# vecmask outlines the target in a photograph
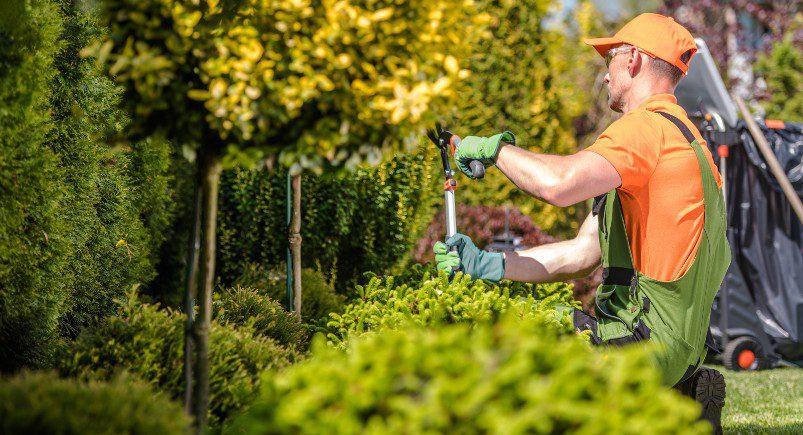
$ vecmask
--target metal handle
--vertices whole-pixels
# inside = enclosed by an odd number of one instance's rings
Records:
[[[469,164],[472,174],[474,178],[479,179],[483,178],[485,174],[485,167],[480,161],[476,160],[472,160]]]

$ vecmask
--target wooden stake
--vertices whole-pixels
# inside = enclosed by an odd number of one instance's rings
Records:
[[[301,319],[302,294],[301,277],[301,248],[302,238],[300,234],[301,220],[301,212],[300,208],[301,196],[301,173],[292,176],[293,204],[293,209],[289,239],[292,252],[294,297],[294,312]]]

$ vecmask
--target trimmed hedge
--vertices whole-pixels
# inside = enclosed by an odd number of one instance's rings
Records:
[[[156,305],[141,303],[135,293],[131,293],[120,305],[117,316],[109,317],[95,327],[86,329],[66,351],[60,363],[62,373],[82,378],[97,379],[109,379],[122,370],[126,370],[150,382],[176,400],[182,396],[184,388],[182,375],[184,316],[171,310],[162,310]],[[224,420],[250,402],[255,394],[261,372],[288,365],[297,358],[295,352],[280,345],[272,339],[255,334],[252,329],[213,322],[210,331],[210,398],[209,421],[214,425]]]
[[[335,290],[320,272],[305,268],[301,270],[302,293],[302,308],[301,312],[302,320],[309,324],[316,325],[326,318],[329,314],[342,312],[344,303],[344,296],[337,294]],[[245,266],[245,272],[234,281],[235,286],[243,286],[255,288],[262,294],[276,301],[281,301],[283,306],[287,306],[286,287],[286,270],[282,268],[275,268],[269,271],[260,265],[250,264]]]
[[[433,146],[427,146],[412,154],[400,154],[374,168],[362,168],[345,175],[324,174],[319,176],[308,173],[302,174],[301,225],[303,267],[320,269],[335,278],[335,287],[345,294],[364,272],[375,270],[392,270],[404,263],[410,250],[430,219],[438,193],[437,170]],[[286,224],[286,170],[252,170],[234,169],[222,175],[218,223],[218,276],[222,277],[224,285],[229,285],[252,264],[264,265],[268,270],[285,263],[288,243]]]
[[[306,350],[309,338],[307,328],[301,322],[296,315],[287,311],[275,300],[265,295],[262,291],[253,288],[237,286],[221,291],[213,303],[213,314],[216,321],[222,324],[245,326],[252,328],[254,333],[275,340],[280,344],[298,350]]]
[[[53,373],[24,372],[14,377],[0,379],[0,432],[7,434],[79,434],[83,435],[102,434],[186,434],[190,426],[189,418],[184,414],[180,405],[169,400],[166,396],[151,389],[148,384],[126,376],[116,377],[108,382],[91,381],[87,382],[59,378]]]
[[[313,434],[322,433],[486,433],[700,434],[711,433],[709,424],[697,420],[700,410],[694,402],[663,386],[647,352],[638,346],[617,350],[601,355],[581,340],[562,336],[566,333],[537,316],[519,319],[509,315],[493,326],[482,322],[474,327],[461,324],[424,329],[410,325],[400,330],[364,335],[351,340],[345,352],[329,346],[322,339],[315,340],[310,358],[279,373],[269,373],[263,378],[260,395],[248,411],[234,421],[229,433]]]
[[[332,314],[327,325],[328,330],[327,337],[331,342],[342,345],[353,335],[370,331],[401,328],[411,323],[421,325],[439,325],[462,322],[474,323],[486,321],[494,321],[507,312],[513,312],[519,317],[541,316],[566,333],[574,332],[570,308],[575,306],[572,300],[571,286],[563,283],[536,285],[504,281],[497,285],[478,280],[473,280],[467,275],[458,272],[451,281],[445,272],[437,273],[430,268],[416,266],[404,277],[371,278],[367,285],[356,287],[361,298],[346,306],[343,314]]]
[[[460,232],[469,236],[479,248],[483,249],[493,241],[493,236],[505,232],[505,207],[501,206],[465,205],[458,205],[457,210],[457,226]],[[512,234],[522,237],[522,244],[528,248],[556,242],[560,239],[547,234],[538,227],[529,216],[524,214],[516,207],[511,207],[508,228]],[[435,242],[444,238],[445,230],[445,220],[443,212],[439,212],[431,221],[426,231],[425,236],[417,241],[414,251],[414,261],[422,264],[434,262],[433,246]],[[574,297],[580,301],[587,312],[593,312],[594,307],[593,298],[597,287],[601,281],[601,267],[587,277],[569,281],[574,287]]]

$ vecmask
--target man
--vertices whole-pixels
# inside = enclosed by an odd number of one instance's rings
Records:
[[[675,386],[703,403],[705,417],[720,431],[719,418],[724,401],[724,378],[715,370],[699,368],[706,354],[705,344],[711,306],[730,262],[730,252],[725,233],[725,214],[719,174],[700,134],[672,94],[697,49],[691,34],[671,18],[655,14],[642,14],[632,20],[612,37],[586,40],[604,58],[609,71],[604,78],[609,91],[609,107],[624,115],[609,126],[589,148],[569,156],[536,154],[516,147],[513,133],[507,132],[491,137],[466,137],[454,155],[460,169],[471,177],[467,163],[477,159],[487,167],[496,166],[522,190],[555,206],[566,206],[595,197],[593,212],[585,219],[575,239],[515,252],[491,253],[478,250],[467,236],[458,234],[434,247],[439,268],[447,270],[459,265],[472,277],[497,281],[502,278],[530,282],[560,281],[587,275],[601,263],[604,269],[603,281],[596,293],[596,318],[581,311],[573,312],[577,330],[591,330],[594,344],[619,345],[650,339],[663,345],[656,361],[666,384]]]

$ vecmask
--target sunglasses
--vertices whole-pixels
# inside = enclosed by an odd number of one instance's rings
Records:
[[[636,47],[624,45],[624,46],[615,47],[607,51],[605,55],[605,62],[606,68],[609,66],[613,59],[617,54],[622,53],[629,52],[630,50],[635,48],[637,51],[643,53],[652,58],[655,58],[651,54],[644,51]]]

